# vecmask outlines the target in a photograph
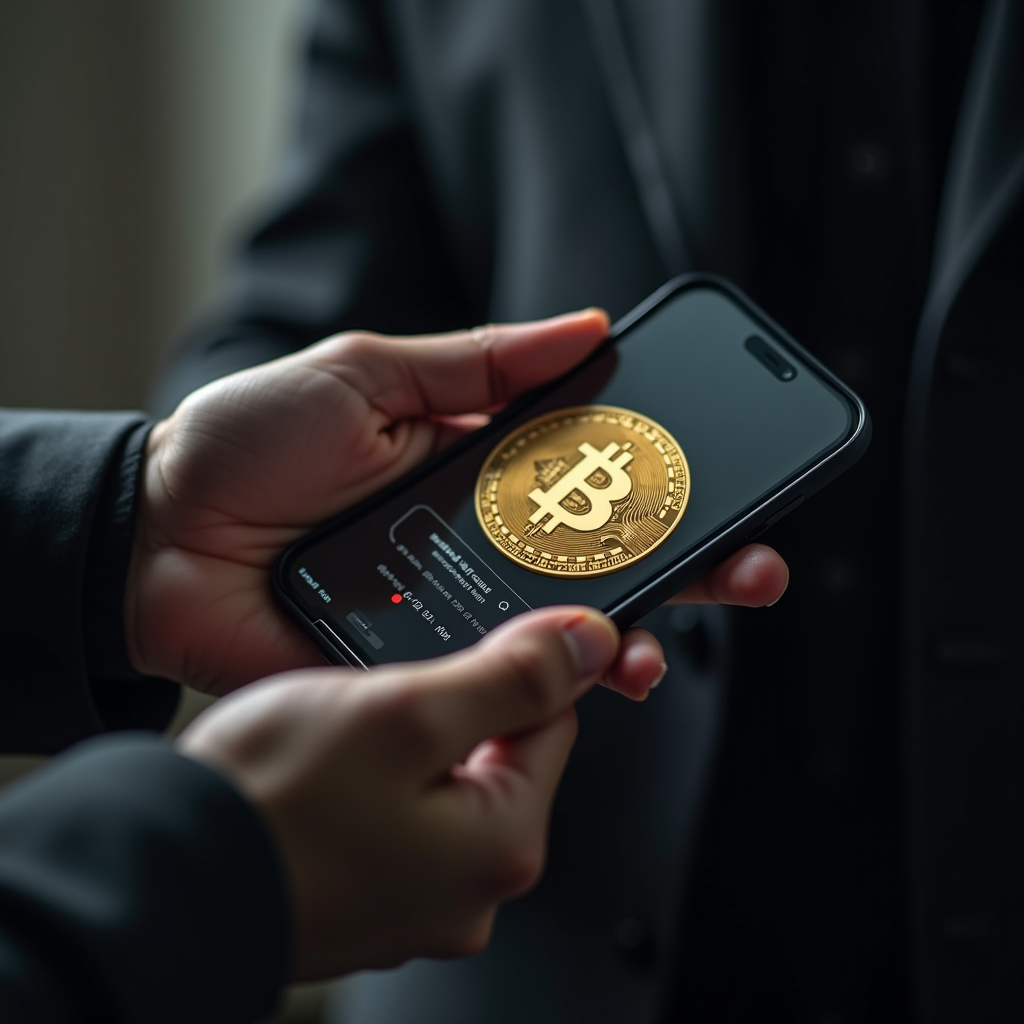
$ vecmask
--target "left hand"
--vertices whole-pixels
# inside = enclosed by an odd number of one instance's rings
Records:
[[[330,977],[358,969],[391,967],[413,956],[450,957],[477,953],[489,940],[497,905],[533,886],[543,869],[552,799],[578,729],[572,703],[611,668],[621,643],[614,625],[592,609],[562,607],[529,612],[502,624],[469,649],[423,662],[376,666],[368,673],[336,668],[293,672],[246,687],[201,715],[179,739],[179,751],[226,774],[261,815],[272,833],[288,888],[292,922],[292,973],[296,981]]]
[[[412,339],[356,333],[335,336],[292,355],[216,381],[187,397],[169,419],[156,425],[147,445],[134,548],[125,598],[126,641],[133,666],[143,674],[164,676],[202,691],[221,695],[264,675],[324,663],[318,651],[274,603],[267,574],[278,553],[318,523],[382,488],[480,422],[478,413],[498,406],[576,366],[604,339],[609,324],[603,311],[590,310],[544,321]],[[786,565],[771,549],[758,546],[741,551],[692,588],[690,598],[763,605],[776,599],[785,587]],[[632,697],[644,695],[664,663],[657,642],[643,631],[629,631],[609,683]]]

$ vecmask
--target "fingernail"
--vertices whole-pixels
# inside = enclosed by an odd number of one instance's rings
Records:
[[[659,686],[667,673],[668,669],[667,663],[663,662],[661,668],[660,672],[656,679],[650,685],[649,689],[652,690]]]
[[[558,324],[562,322],[568,322],[587,315],[600,314],[607,317],[607,313],[599,307],[592,306],[552,316],[543,321],[537,321],[547,325]],[[534,324],[530,324],[527,326],[534,326]]]
[[[581,615],[566,626],[563,634],[575,664],[578,678],[582,680],[590,680],[607,670],[615,656],[620,640],[613,624],[604,617],[595,613]]]
[[[774,607],[782,598],[785,594],[788,589],[789,582],[787,578],[786,585],[783,590],[781,594],[773,601],[767,604],[765,607]]]

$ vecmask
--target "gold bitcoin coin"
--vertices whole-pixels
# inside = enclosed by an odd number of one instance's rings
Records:
[[[670,433],[648,417],[615,406],[591,405],[558,410],[529,421],[509,435],[488,455],[476,485],[476,512],[482,528],[496,548],[509,559],[533,571],[554,576],[592,576],[617,571],[645,557],[665,540],[682,518],[690,494],[690,476],[685,454]]]

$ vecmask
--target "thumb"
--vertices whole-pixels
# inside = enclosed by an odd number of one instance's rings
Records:
[[[333,373],[341,370],[374,407],[393,420],[432,415],[454,415],[476,412],[498,406],[568,371],[595,350],[608,333],[608,316],[602,310],[591,309],[535,322],[483,326],[473,330],[413,338],[389,337],[366,333],[338,335],[308,349],[304,358],[311,358]]]
[[[602,677],[616,659],[620,642],[618,631],[611,621],[594,609],[553,607],[518,616],[466,651],[420,664],[413,673],[408,665],[384,669],[374,688],[383,698],[389,675],[404,692],[406,709],[425,725],[432,742],[417,753],[429,760],[428,769],[442,771],[461,759],[486,739],[524,732],[561,716],[573,702]]]

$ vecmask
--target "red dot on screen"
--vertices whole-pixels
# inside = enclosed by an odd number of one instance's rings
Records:
[[[391,598],[392,603],[396,604],[401,603],[402,599],[402,594],[394,593]]]

